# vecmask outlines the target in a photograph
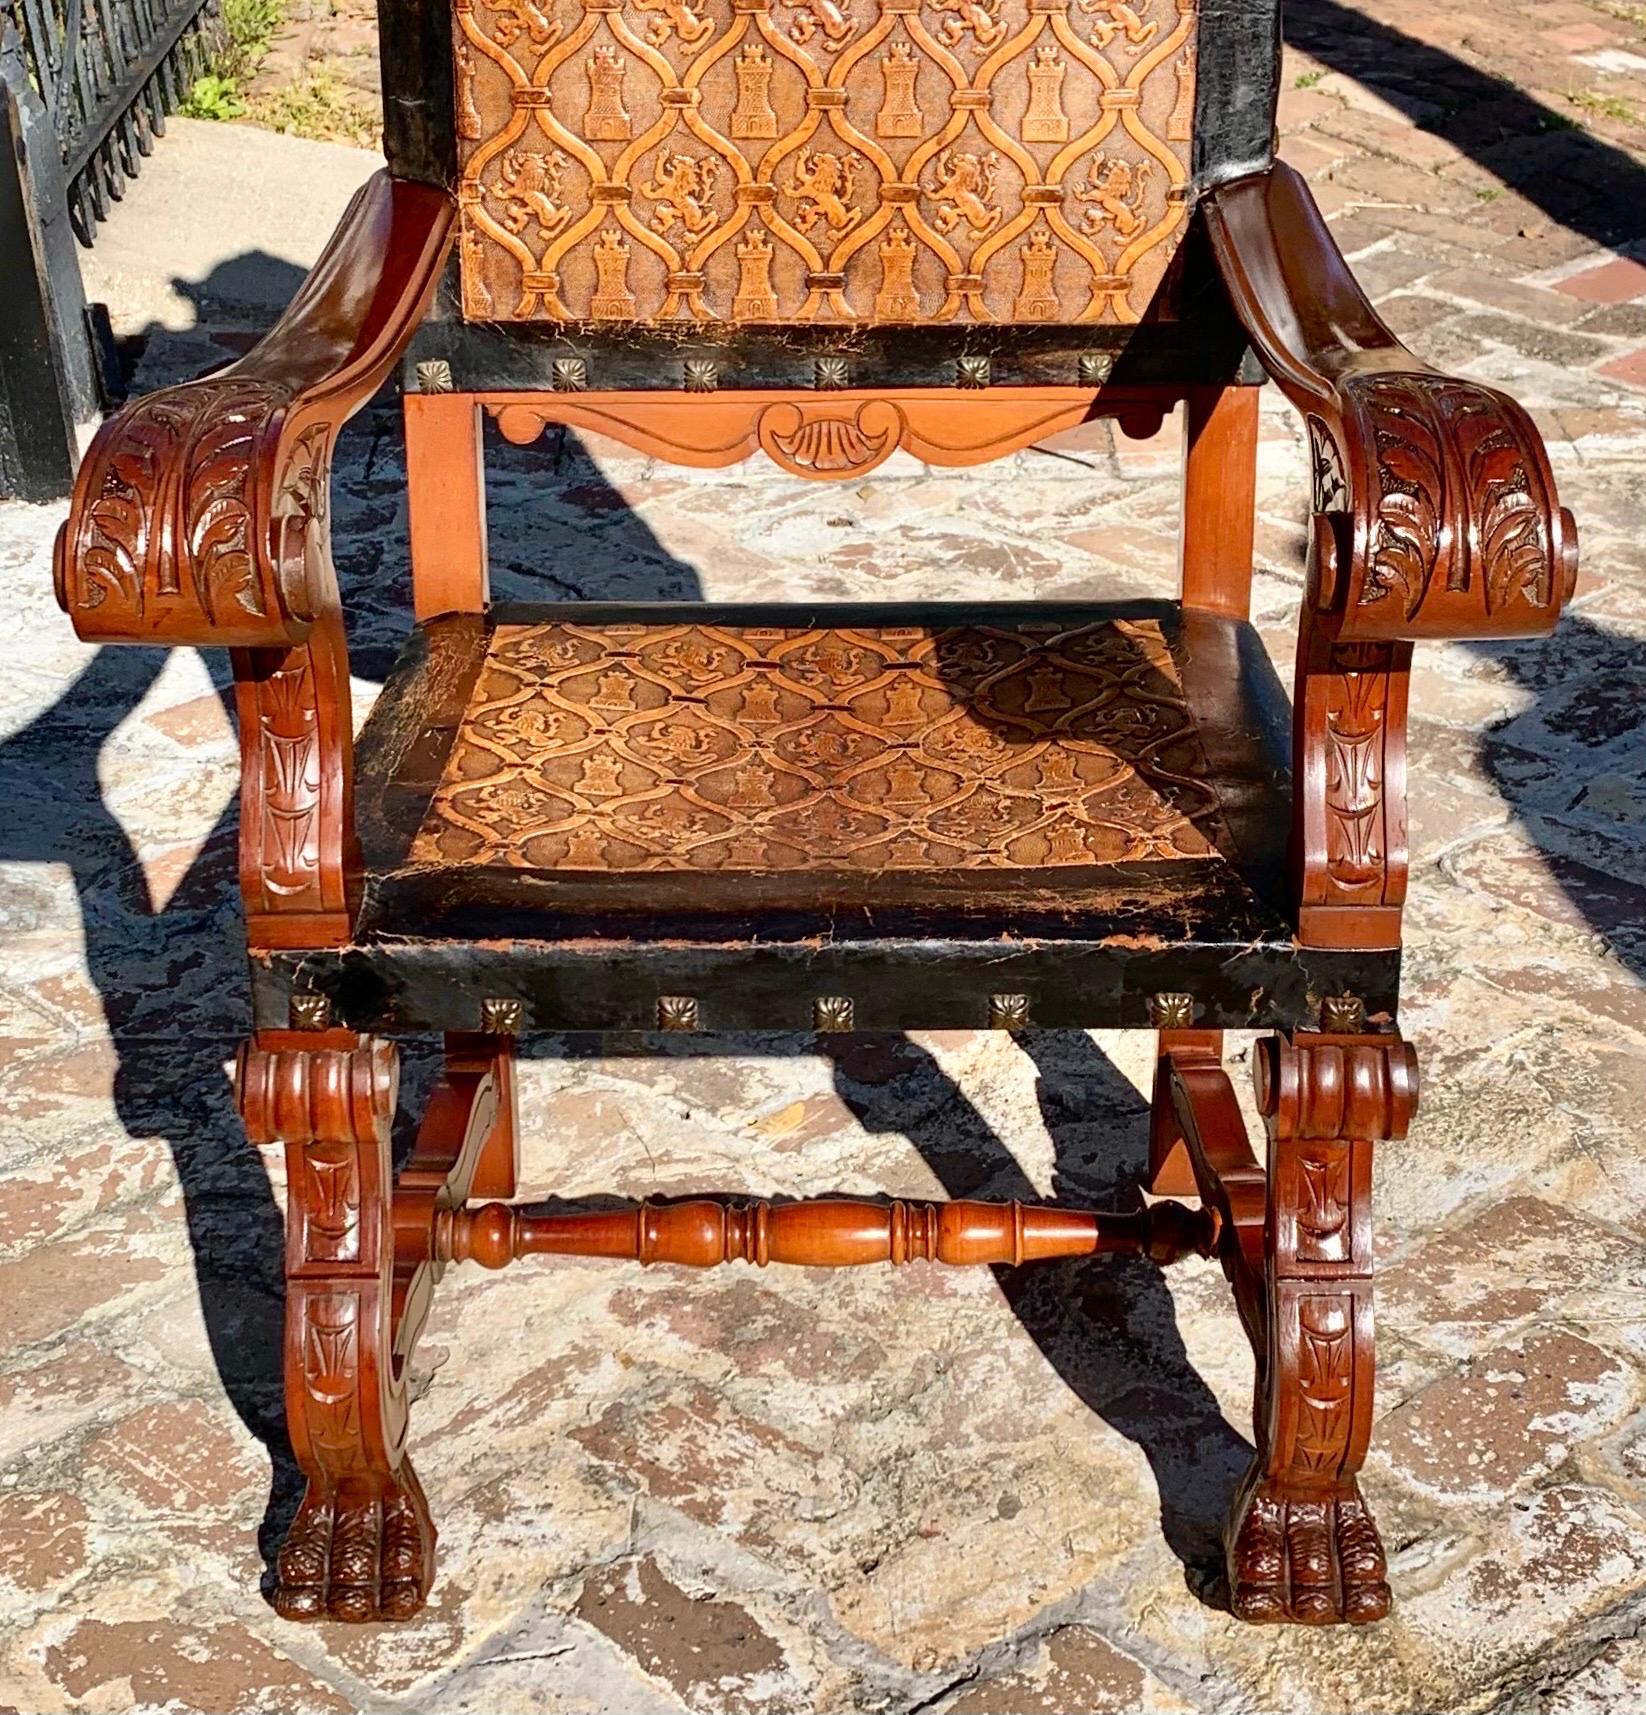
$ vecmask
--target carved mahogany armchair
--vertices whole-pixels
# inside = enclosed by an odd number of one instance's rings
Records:
[[[1443,378],[1402,347],[1361,296],[1298,175],[1272,160],[1277,0],[863,0],[859,0],[402,0],[382,12],[389,170],[364,187],[290,311],[251,354],[214,376],[137,400],[105,426],[87,458],[57,556],[61,599],[85,639],[231,648],[243,753],[240,865],[257,1017],[236,1085],[249,1136],[288,1157],[286,1400],[308,1491],[278,1559],[277,1606],[290,1618],[399,1619],[419,1609],[432,1581],[434,1528],[408,1456],[406,1363],[445,1268],[542,1252],[679,1264],[1010,1263],[1105,1252],[1219,1257],[1256,1356],[1255,1460],[1226,1529],[1231,1606],[1249,1621],[1370,1622],[1389,1607],[1383,1551],[1356,1482],[1373,1418],[1371,1150],[1408,1131],[1418,1074],[1396,1022],[1406,854],[1403,731],[1413,642],[1546,631],[1574,585],[1576,537],[1526,413],[1487,386]],[[512,1072],[520,1031],[954,1028],[1142,1027],[1159,1033],[1150,1166],[1152,1200],[1115,1212],[974,1203],[685,1201],[585,1213],[517,1205]],[[693,465],[723,465],[758,452],[802,477],[858,479],[900,447],[935,465],[980,463],[1096,416],[1141,436],[1186,409],[1180,603],[738,607],[490,606],[483,511],[482,423],[518,443],[562,423]],[[328,466],[340,425],[401,364],[417,625],[358,739],[327,525]],[[1290,712],[1248,620],[1258,385],[1268,376],[1304,415],[1314,463],[1307,575]],[[446,1069],[407,1163],[391,1171],[398,1035],[443,1033]],[[1253,1030],[1267,1164],[1257,1160],[1220,1059],[1225,1029]]]

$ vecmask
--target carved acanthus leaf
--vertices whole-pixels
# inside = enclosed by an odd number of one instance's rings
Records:
[[[267,379],[227,375],[170,389],[138,402],[109,423],[90,450],[64,540],[61,597],[83,637],[199,644],[272,645],[300,639],[326,573],[314,557],[323,555],[326,463],[332,427],[317,423],[280,452],[280,435],[293,390]],[[274,546],[271,528],[278,527],[291,546]],[[286,521],[297,520],[293,539]]]
[[[1537,450],[1536,431],[1517,405],[1479,384],[1419,374],[1353,376],[1342,390],[1370,452],[1376,490],[1368,498],[1370,532],[1363,571],[1345,624],[1358,635],[1455,634],[1539,629],[1552,620],[1560,596],[1552,522],[1556,503]],[[1316,439],[1316,491],[1323,480]]]

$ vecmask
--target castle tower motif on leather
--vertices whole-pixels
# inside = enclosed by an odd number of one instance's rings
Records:
[[[731,135],[738,140],[771,139],[778,135],[777,116],[771,105],[769,94],[773,63],[759,43],[750,43],[739,52],[735,64],[738,93],[737,104],[732,116]]]
[[[827,0],[775,10],[750,4],[714,11],[688,0],[600,0],[574,30],[545,10],[543,28],[522,24],[519,6],[464,0],[452,14],[463,118],[458,143],[465,297],[507,320],[745,321],[744,249],[757,227],[773,248],[772,279],[804,281],[805,291],[780,292],[772,320],[880,323],[921,315],[936,322],[1137,322],[1151,306],[1185,226],[1199,19],[1193,8],[1165,0],[1080,0],[1070,12],[1041,0],[889,0],[881,7]],[[1058,292],[1024,291],[1018,240],[1041,210],[1063,282]],[[882,240],[895,224],[913,285],[887,284]],[[609,283],[619,235],[637,264],[619,291]]]
[[[633,136],[632,119],[622,105],[622,83],[626,61],[608,43],[596,46],[586,65],[589,88],[589,101],[583,124],[584,135],[591,141],[627,141]]]
[[[1027,143],[1064,143],[1069,137],[1069,120],[1062,107],[1061,92],[1066,74],[1066,69],[1053,42],[1044,42],[1036,50],[1027,72],[1030,89],[1030,99],[1023,123],[1023,138]]]
[[[1188,143],[1192,136],[1195,82],[1197,63],[1197,45],[1192,39],[1185,44],[1183,52],[1173,64],[1178,83],[1178,97],[1167,124],[1166,135],[1169,142]]]
[[[912,321],[920,315],[921,305],[913,280],[913,270],[918,248],[906,227],[894,226],[877,249],[882,271],[874,308],[875,320],[883,322]]]
[[[738,293],[733,306],[734,319],[741,321],[772,321],[778,318],[777,300],[770,277],[770,268],[774,247],[759,229],[753,229],[737,249],[740,277]]]
[[[458,136],[465,141],[477,141],[484,135],[482,118],[474,103],[473,94],[474,63],[472,47],[466,42],[459,42],[456,49],[455,82],[456,127]]]
[[[876,118],[875,133],[881,138],[911,138],[921,136],[925,119],[917,104],[915,90],[920,64],[910,43],[901,40],[893,43],[880,62],[884,85],[884,99]]]
[[[592,251],[597,273],[597,286],[591,301],[591,314],[598,319],[629,319],[635,315],[635,300],[628,288],[629,246],[617,232],[609,227],[603,230]]]
[[[1045,228],[1037,227],[1019,253],[1022,265],[1022,284],[1014,313],[1023,321],[1051,321],[1057,318],[1058,302],[1053,278],[1059,255],[1058,249]]]

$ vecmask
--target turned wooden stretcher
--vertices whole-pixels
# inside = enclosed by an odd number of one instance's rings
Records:
[[[1415,1056],[1396,1028],[1406,855],[1403,746],[1410,651],[1419,639],[1527,635],[1551,628],[1575,581],[1576,537],[1526,413],[1488,386],[1442,377],[1402,347],[1364,300],[1299,177],[1271,157],[1279,42],[1270,0],[688,0],[406,0],[382,13],[389,169],[364,187],[291,309],[251,354],[214,376],[137,400],[106,424],[86,459],[57,555],[60,598],[85,639],[231,649],[244,760],[239,858],[257,1018],[236,1075],[248,1135],[288,1156],[286,1402],[308,1491],[279,1558],[277,1604],[290,1618],[404,1618],[429,1592],[435,1531],[407,1454],[406,1363],[445,1267],[549,1253],[679,1264],[1017,1263],[1103,1253],[1220,1258],[1257,1360],[1254,1463],[1227,1524],[1229,1600],[1245,1620],[1368,1622],[1389,1607],[1383,1552],[1357,1482],[1373,1415],[1371,1151],[1406,1134],[1418,1095]],[[589,1212],[515,1205],[514,1052],[523,1030],[903,1030],[955,1026],[1152,1029],[1159,1037],[1148,1190],[1175,1199],[1108,1212],[1017,1205],[695,1200]],[[1185,409],[1181,600],[1157,603],[494,607],[487,594],[482,426],[520,443],[562,423],[693,465],[764,456],[801,477],[857,480],[901,447],[934,465],[980,463],[1097,416],[1143,435]],[[327,526],[329,465],[339,428],[401,365],[417,625],[358,739]],[[1291,708],[1249,623],[1258,385],[1271,377],[1303,416],[1313,457],[1308,563]],[[447,1070],[398,1175],[388,1154],[399,1035],[442,1033]],[[1266,1161],[1255,1156],[1220,1057],[1225,1029],[1255,1030]]]

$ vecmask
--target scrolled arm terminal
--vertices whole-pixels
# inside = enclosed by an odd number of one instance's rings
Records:
[[[58,599],[87,641],[274,648],[299,643],[337,598],[329,554],[328,489],[332,446],[341,427],[386,377],[424,312],[450,241],[453,205],[446,193],[377,174],[356,194],[325,253],[281,320],[250,354],[215,375],[140,398],[108,420],[87,453],[54,557]]]
[[[1234,307],[1263,363],[1307,421],[1314,473],[1309,595],[1328,633],[1339,643],[1533,635],[1552,629],[1577,580],[1577,535],[1572,515],[1560,505],[1543,442],[1527,413],[1514,401],[1482,383],[1443,376],[1412,354],[1380,320],[1350,273],[1300,175],[1278,164],[1270,171],[1215,188],[1207,197],[1207,224]]]

